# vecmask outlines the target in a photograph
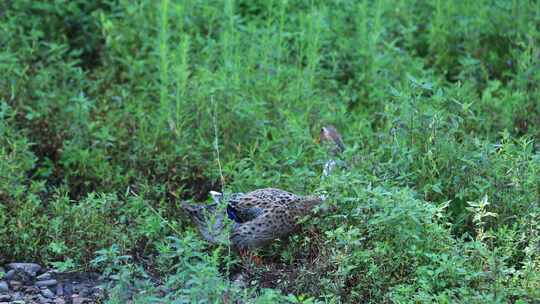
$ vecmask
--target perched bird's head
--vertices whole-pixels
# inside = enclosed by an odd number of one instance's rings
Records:
[[[344,152],[345,148],[341,136],[335,127],[331,125],[327,125],[322,127],[320,132],[319,139],[321,144],[330,146],[331,152],[335,154],[339,154]]]

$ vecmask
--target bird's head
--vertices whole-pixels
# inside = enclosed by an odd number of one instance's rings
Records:
[[[345,149],[342,139],[340,134],[335,127],[331,125],[327,125],[322,127],[320,131],[319,140],[321,144],[325,145],[330,147],[332,153],[337,154],[343,153]]]
[[[212,243],[218,244],[224,242],[224,230],[226,226],[223,215],[218,211],[218,205],[217,203],[201,205],[203,204],[191,204],[183,203],[181,207],[185,213],[189,216],[203,237],[203,238]]]
[[[208,223],[209,219],[216,211],[217,205],[216,203],[205,205],[193,204],[183,203],[181,206],[183,211],[193,220],[196,225],[205,225]]]

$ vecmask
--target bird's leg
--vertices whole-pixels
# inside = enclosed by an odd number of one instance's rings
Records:
[[[243,249],[239,249],[238,252],[241,259],[243,261],[245,257],[247,254],[247,250]]]
[[[239,248],[238,253],[240,257],[241,264],[243,265],[244,269],[248,269],[250,267],[245,267],[247,266],[246,263],[247,258],[249,255],[248,251],[245,249],[240,249]]]
[[[252,262],[257,266],[261,266],[263,262],[261,258],[256,254],[250,252],[246,249],[241,249],[239,250],[239,254],[240,256],[242,261],[248,260]]]
[[[253,262],[254,262],[256,266],[261,266],[263,263],[263,261],[261,257],[256,254],[252,254],[250,257]]]

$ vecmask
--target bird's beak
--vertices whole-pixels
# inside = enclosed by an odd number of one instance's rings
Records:
[[[220,203],[220,202],[223,197],[223,193],[222,193],[215,191],[211,190],[213,191],[210,191],[210,194],[212,198],[215,203]]]

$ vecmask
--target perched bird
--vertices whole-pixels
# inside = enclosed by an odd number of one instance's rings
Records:
[[[336,156],[344,152],[345,148],[341,136],[335,127],[331,125],[329,125],[321,128],[319,139],[322,144],[329,147],[332,156]]]
[[[301,196],[283,190],[272,188],[265,188],[246,193],[233,193],[227,200],[224,212],[218,212],[219,204],[223,203],[224,197],[222,193],[211,191],[214,203],[206,205],[184,203],[181,208],[188,213],[200,232],[204,239],[212,243],[222,243],[227,220],[232,221],[232,229],[229,238],[232,245],[241,252],[265,246],[274,240],[285,238],[299,229],[299,222],[303,217],[312,213],[315,207],[324,201],[324,196]],[[334,127],[328,126],[321,129],[320,139],[323,144],[330,144],[330,152],[334,156],[342,152],[345,148],[338,132]]]
[[[345,147],[342,140],[341,136],[335,127],[331,125],[321,127],[319,138],[320,143],[328,149],[329,154],[331,158],[324,164],[323,169],[323,178],[329,176],[335,169],[338,164],[339,160],[336,159],[338,155],[342,154],[345,150]]]

